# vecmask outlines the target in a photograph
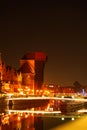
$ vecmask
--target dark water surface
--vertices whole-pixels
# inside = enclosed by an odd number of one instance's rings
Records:
[[[27,105],[21,105],[7,106],[3,106],[5,107],[0,106],[0,130],[49,130],[53,129],[55,130],[56,125],[57,127],[57,128],[65,123],[70,122],[77,120],[82,117],[82,114],[77,113],[77,109],[81,109],[85,107],[86,109],[86,105],[83,105],[83,104],[77,108],[72,107],[67,108],[66,104],[64,103],[61,104],[63,105],[58,104],[58,102],[52,104],[52,102],[50,103],[46,104],[39,106],[32,104],[34,105],[25,104]],[[56,113],[59,111],[61,111],[61,113]],[[55,113],[52,112],[56,111],[55,112]],[[69,129],[70,128],[66,129],[69,130]],[[48,113],[45,113],[46,112]]]

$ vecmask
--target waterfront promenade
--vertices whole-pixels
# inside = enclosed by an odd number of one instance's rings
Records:
[[[43,97],[36,96],[38,97],[34,96],[33,97],[29,96],[28,97],[24,96],[26,97],[10,97],[6,100],[61,100],[74,101],[78,101],[87,102],[87,99],[81,98],[68,98],[66,97],[67,98],[57,97],[51,97],[47,96],[49,97],[41,96]]]
[[[76,129],[82,130],[86,130],[87,128],[87,115],[85,116],[84,116],[75,120],[71,122],[66,122],[68,123],[63,124],[52,129],[49,130],[78,130]]]

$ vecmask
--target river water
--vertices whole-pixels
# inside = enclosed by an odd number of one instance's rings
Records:
[[[54,101],[53,101],[46,103],[42,103],[38,105],[36,105],[37,103],[35,102],[27,104],[23,104],[8,106],[0,106],[0,130],[52,130],[50,129],[56,130],[56,127],[59,130],[58,128],[63,125],[67,123],[74,122],[80,118],[82,118],[84,114],[83,113],[79,113],[78,110],[85,108],[86,108],[86,104],[81,103],[79,104],[77,103],[73,104],[73,101],[71,104],[67,104],[66,102]],[[67,130],[71,130],[68,128],[68,124],[67,126]],[[75,106],[75,104],[76,104],[78,105]],[[72,106],[69,105],[71,105],[72,103]]]

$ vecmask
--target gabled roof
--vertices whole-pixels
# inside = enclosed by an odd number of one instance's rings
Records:
[[[38,60],[47,60],[47,57],[45,53],[41,52],[29,52],[25,54],[21,59],[22,60],[33,60],[31,59]]]
[[[29,64],[27,63],[29,62],[25,62],[20,68],[19,71],[22,73],[32,73],[32,71]]]
[[[28,60],[29,59],[35,59],[35,53],[31,52],[27,53],[20,59]]]

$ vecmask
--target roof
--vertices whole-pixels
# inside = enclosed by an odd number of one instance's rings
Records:
[[[29,52],[27,53],[20,59],[24,60],[28,60],[32,59],[37,60],[46,60],[47,58],[46,54],[42,52]]]

